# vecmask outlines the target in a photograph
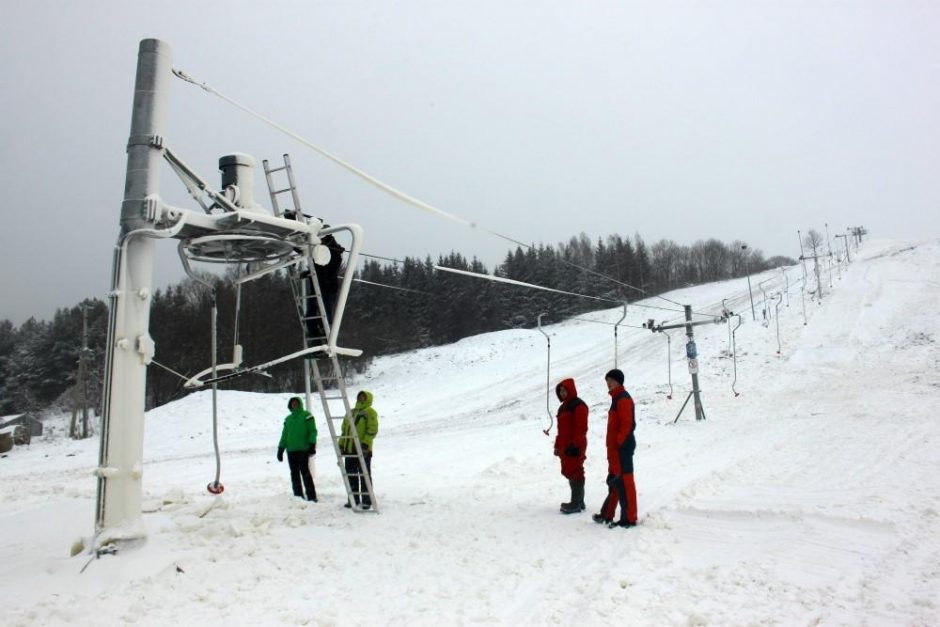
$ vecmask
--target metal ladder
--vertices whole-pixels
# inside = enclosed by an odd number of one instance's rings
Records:
[[[322,345],[325,349],[306,355],[304,361],[304,381],[307,407],[311,408],[311,379],[320,398],[340,472],[352,510],[356,512],[378,512],[378,504],[367,468],[361,442],[353,418],[345,381],[337,354],[329,347],[330,325],[316,273],[312,250],[308,250],[304,269],[300,269],[305,264],[295,264],[288,267],[288,274],[302,332],[305,348]],[[284,165],[272,169],[267,160],[262,161],[273,209],[276,215],[284,214],[277,201],[277,196],[291,192],[295,219],[304,220],[288,154],[283,154]],[[342,422],[347,421],[354,446],[354,453],[346,453],[341,449]],[[273,174],[284,171],[287,179],[287,187],[277,188]],[[346,468],[346,459],[355,458],[358,462],[359,472],[349,473]],[[330,403],[336,408],[337,401],[342,401],[342,413],[334,413]],[[351,479],[358,479],[359,489],[353,490]],[[372,505],[367,508],[362,505],[367,496]]]
[[[275,168],[271,168],[268,160],[263,160],[263,166],[274,215],[279,217],[284,213],[281,209],[278,203],[278,196],[285,193],[290,192],[292,197],[295,215],[299,219],[303,218],[300,209],[300,202],[295,183],[289,156],[286,152],[283,156],[284,165]],[[287,180],[287,187],[277,189],[273,175],[281,170],[285,172]]]

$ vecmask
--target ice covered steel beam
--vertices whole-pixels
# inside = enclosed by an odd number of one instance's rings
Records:
[[[130,134],[127,149],[127,165],[125,189],[120,221],[121,231],[114,259],[105,387],[105,401],[99,458],[96,521],[96,549],[119,541],[143,538],[145,532],[141,517],[141,485],[146,368],[153,355],[153,343],[149,333],[149,316],[151,303],[154,241],[145,233],[154,229],[161,204],[158,196],[162,155],[159,147],[164,131],[169,83],[171,78],[171,49],[166,43],[152,38],[140,41]]]

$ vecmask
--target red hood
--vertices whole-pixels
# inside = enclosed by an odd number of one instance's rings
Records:
[[[564,387],[568,394],[567,398],[564,400],[567,402],[577,397],[577,392],[575,384],[573,378],[566,378],[559,383],[556,387],[556,397],[558,396],[558,392],[560,388]]]

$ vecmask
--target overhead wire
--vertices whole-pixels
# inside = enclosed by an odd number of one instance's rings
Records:
[[[384,182],[308,140],[295,132],[213,88],[203,81],[199,81],[182,70],[173,68],[172,72],[177,77],[216,96],[297,141],[378,189],[404,202],[417,208],[453,221],[472,229],[478,229],[489,234],[532,251],[536,246],[518,240],[436,207],[404,192]],[[644,294],[649,294],[646,290],[623,282],[604,274],[560,258],[559,262]],[[650,295],[682,307],[684,305],[661,295]]]
[[[508,278],[456,269],[438,265],[433,267],[438,270],[485,280],[530,288],[599,301],[621,304],[620,301],[616,301],[606,298],[551,288]]]
[[[419,294],[427,296],[433,296],[433,294],[424,291],[385,284],[361,279],[352,279],[356,282],[368,285],[377,286],[390,289]]]
[[[406,264],[404,261],[392,258],[360,252],[359,255],[365,257],[387,261],[402,265]]]

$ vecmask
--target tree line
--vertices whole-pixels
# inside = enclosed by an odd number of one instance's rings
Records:
[[[362,371],[375,356],[454,342],[462,338],[499,329],[535,327],[539,313],[548,312],[551,322],[611,306],[616,302],[634,301],[677,288],[737,277],[796,262],[786,257],[769,257],[737,240],[727,244],[711,238],[687,246],[665,239],[648,246],[639,235],[592,240],[582,233],[556,245],[540,244],[508,251],[492,275],[590,297],[594,299],[473,278],[433,269],[435,265],[487,275],[488,269],[481,261],[452,252],[437,259],[408,257],[396,263],[368,257],[356,272],[338,344],[364,350],[363,357],[347,361],[347,367]],[[210,315],[214,290],[218,312],[219,363],[230,362],[235,341],[243,347],[246,365],[261,363],[301,349],[302,330],[286,273],[272,273],[237,288],[238,269],[229,269],[225,274],[202,276],[215,290],[189,278],[153,293],[149,327],[156,346],[155,362],[148,368],[146,406],[152,408],[186,395],[183,381],[211,364]],[[39,412],[51,406],[73,408],[79,397],[77,375],[85,318],[89,403],[100,410],[109,306],[100,299],[87,299],[73,307],[58,310],[50,321],[28,320],[17,328],[8,320],[0,321],[0,413]],[[268,392],[303,389],[303,362],[295,359],[268,370],[268,376],[250,375],[220,383],[222,388]]]

